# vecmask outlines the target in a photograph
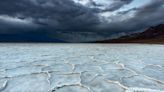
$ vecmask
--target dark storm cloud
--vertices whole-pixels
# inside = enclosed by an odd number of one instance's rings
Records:
[[[89,5],[92,6],[93,6],[97,9],[99,10],[96,10],[100,12],[114,11],[119,9],[125,5],[129,4],[134,0],[110,0],[111,3],[112,1],[112,3],[108,5],[104,5],[97,2],[93,0],[89,0]],[[98,9],[99,7],[105,7],[105,9]],[[77,0],[80,1],[82,0]],[[109,3],[108,1],[107,3]]]
[[[132,8],[128,10],[119,12],[117,13],[123,15],[128,13],[132,11],[136,11],[140,9],[138,8],[134,7],[136,8]]]
[[[113,0],[113,4],[112,4],[105,9],[104,11],[114,11],[119,9],[125,5],[126,5],[132,2],[134,0]]]
[[[160,23],[164,23],[164,13],[163,15],[164,9],[164,0],[152,0],[152,2],[145,6],[140,8],[136,13],[135,17],[130,20],[131,22],[134,21],[137,23],[133,24],[138,27],[138,28],[140,27],[144,27],[142,28],[147,27],[148,27],[160,24]]]
[[[75,4],[73,1],[69,0],[11,0],[6,0],[1,3],[0,4],[0,14],[3,15],[3,14],[6,15],[12,16],[23,19],[30,18],[32,18],[34,23],[38,24],[42,27],[48,28],[49,29],[53,28],[55,29],[62,30],[66,29],[71,31],[71,29],[76,29],[80,27],[83,27],[83,29],[89,29],[88,26],[92,27],[93,26],[100,22],[99,21],[97,17],[98,16],[94,14],[93,11],[87,8],[80,5]]]
[[[157,25],[161,23],[164,23],[164,13],[163,15],[164,9],[164,0],[151,0],[153,1],[148,4],[142,7],[138,8],[133,8],[126,11],[120,12],[118,13],[118,17],[121,16],[123,16],[133,11],[135,12],[133,17],[123,21],[116,22],[112,22],[106,25],[107,26],[105,30],[116,30],[111,32],[112,33],[123,32],[128,33],[136,31],[141,31],[143,29],[148,28],[148,27]]]
[[[112,4],[108,6],[105,6],[105,9],[98,8],[104,6],[92,0],[90,0],[90,5],[95,6],[94,8],[84,6],[75,2],[71,0],[2,0],[4,1],[0,1],[0,33],[8,33],[17,32],[19,33],[23,31],[34,31],[42,34],[44,33],[48,34],[53,37],[54,36],[60,39],[64,40],[85,41],[101,39],[105,39],[106,38],[111,36],[109,35],[117,34],[123,32],[130,32],[140,30],[149,26],[164,22],[164,14],[163,16],[164,9],[164,5],[163,7],[164,1],[162,0],[154,0],[149,4],[142,7],[136,8],[131,9],[127,11],[119,12],[115,17],[123,16],[127,14],[132,11],[135,11],[134,17],[128,19],[123,21],[119,21],[103,22],[98,14],[115,11],[121,8],[125,5],[131,4],[130,3],[134,0],[112,0]],[[67,36],[71,37],[72,35],[72,38],[65,37]],[[76,39],[74,35],[76,35]]]
[[[75,4],[73,1],[69,0],[11,0],[4,0],[6,1],[1,1],[0,6],[0,14],[3,15],[7,15],[15,17],[22,19],[28,18],[32,18],[34,23],[38,24],[42,27],[49,28],[49,29],[53,28],[57,30],[67,30],[71,31],[84,29],[86,29],[82,31],[89,30],[90,30],[100,23],[98,16],[95,14],[99,11],[100,13],[100,10],[95,8],[96,9],[91,9],[78,4]],[[114,1],[114,2],[111,6],[107,7],[108,9],[103,10],[105,11],[113,11],[121,7],[125,4],[127,4],[131,2],[133,0],[116,0],[118,1]],[[93,5],[97,5],[94,1],[90,0],[91,1]]]

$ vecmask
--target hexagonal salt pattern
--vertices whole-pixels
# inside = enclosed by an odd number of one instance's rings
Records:
[[[164,45],[128,44],[5,44],[1,43],[0,46],[0,92],[164,92]]]

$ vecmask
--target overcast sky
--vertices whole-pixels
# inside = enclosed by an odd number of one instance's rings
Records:
[[[47,36],[47,35],[51,38],[58,39],[70,42],[77,42],[90,41],[107,39],[117,37],[138,31],[141,31],[151,26],[154,26],[159,24],[164,23],[164,0],[0,0],[0,34],[15,34],[28,33],[28,35],[33,35],[33,33],[42,34],[39,36]]]

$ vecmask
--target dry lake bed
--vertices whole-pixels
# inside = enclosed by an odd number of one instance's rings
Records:
[[[13,43],[9,44],[5,43],[1,43],[0,46],[0,92],[164,92],[164,45],[142,44],[19,44]]]

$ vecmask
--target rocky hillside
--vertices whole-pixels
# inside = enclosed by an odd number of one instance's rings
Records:
[[[98,41],[98,42],[103,43],[164,43],[164,24],[160,24],[160,25],[153,27],[151,27],[144,31],[144,32],[132,34],[118,38],[119,39],[114,39],[102,41]]]

